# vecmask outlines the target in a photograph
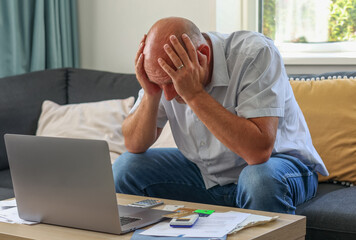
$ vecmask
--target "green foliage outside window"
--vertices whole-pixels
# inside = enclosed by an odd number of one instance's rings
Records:
[[[339,41],[352,41],[356,40],[356,0],[330,0],[330,13],[328,29],[328,41],[332,42]],[[262,28],[263,34],[271,38],[271,39],[275,39],[275,12],[276,0],[263,0],[263,17]],[[306,38],[301,40],[297,42],[306,42]],[[296,42],[295,39],[290,41]]]
[[[329,30],[329,34],[328,41],[339,41],[356,40],[356,0],[332,0],[330,7]]]
[[[272,39],[276,38],[275,37],[275,17],[274,19],[275,13],[275,0],[264,0],[263,3],[263,27],[262,31],[264,35],[269,37]]]

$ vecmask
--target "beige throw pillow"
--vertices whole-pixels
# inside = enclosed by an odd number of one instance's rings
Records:
[[[121,154],[126,151],[121,129],[123,120],[128,116],[129,111],[132,107],[134,102],[134,97],[121,100],[110,100],[97,102],[63,105],[59,105],[51,101],[47,100],[43,102],[42,109],[38,124],[36,135],[41,136],[51,136],[73,138],[95,139],[106,140],[109,146],[111,160],[112,162]]]

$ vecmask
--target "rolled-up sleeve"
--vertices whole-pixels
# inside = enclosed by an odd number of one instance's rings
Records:
[[[162,103],[162,101],[160,101],[158,112],[157,121],[157,127],[159,128],[163,128],[165,125],[167,121],[167,118],[166,113],[164,107]],[[139,92],[137,100],[132,108],[129,113],[130,114],[134,113],[140,104],[144,95],[144,91],[142,88]]]
[[[235,109],[239,117],[250,118],[271,116],[282,117],[284,116],[285,95],[285,85],[287,80],[283,71],[282,60],[277,50],[268,46],[265,46],[256,52],[256,53],[248,63],[242,76],[241,83],[238,90],[239,94],[237,94],[237,101],[238,105]]]
[[[142,100],[142,98],[144,94],[144,90],[142,89],[141,88],[138,94],[138,97],[134,105],[131,109],[129,113],[130,114],[134,113],[140,104]]]

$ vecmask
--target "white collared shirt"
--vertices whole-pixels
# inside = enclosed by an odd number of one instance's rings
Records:
[[[240,31],[227,35],[216,33],[207,33],[213,45],[213,56],[214,64],[211,82],[204,89],[226,109],[240,117],[249,118],[272,116],[280,117],[273,153],[285,153],[298,157],[303,163],[324,175],[328,175],[326,168],[312,144],[311,137],[303,115],[295,99],[280,55],[272,40],[258,33],[245,31]],[[202,174],[207,189],[219,184],[223,185],[237,182],[240,173],[247,164],[242,158],[227,148],[211,133],[190,108],[187,104],[180,104],[174,100],[168,102],[162,93],[158,114],[157,127],[163,128],[168,119],[174,139],[181,153],[198,166]],[[131,112],[135,111],[141,101],[144,92],[141,90],[138,98]]]

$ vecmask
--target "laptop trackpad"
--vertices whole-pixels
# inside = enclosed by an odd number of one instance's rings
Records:
[[[125,231],[129,231],[142,227],[158,222],[164,218],[161,216],[170,213],[172,213],[172,211],[161,210],[157,209],[143,208],[128,206],[118,205],[120,218],[122,220],[127,217],[134,218],[139,221],[135,221],[130,224],[124,225],[122,225],[122,230]]]
[[[118,205],[119,211],[120,216],[141,216],[146,214],[144,213],[148,213],[156,216],[161,216],[170,213],[172,213],[172,211],[168,211],[164,210],[147,208],[134,207],[130,206]]]

